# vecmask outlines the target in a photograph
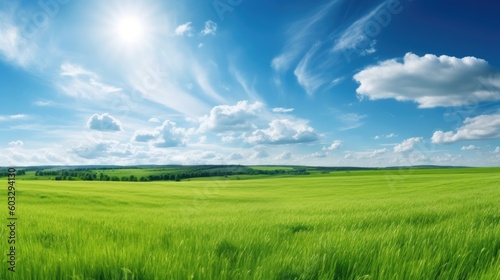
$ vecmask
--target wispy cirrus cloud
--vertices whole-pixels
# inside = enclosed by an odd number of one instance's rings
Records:
[[[343,124],[343,126],[339,128],[339,130],[344,131],[354,129],[359,127],[363,125],[363,119],[367,118],[367,115],[355,113],[349,113],[338,116],[338,118]]]
[[[100,81],[98,75],[78,65],[65,63],[60,66],[60,74],[64,79],[58,81],[60,89],[69,96],[77,98],[81,98],[91,100],[101,100],[105,98],[110,94],[122,91],[121,88],[106,84]]]
[[[332,48],[333,51],[342,51],[346,50],[359,48],[359,44],[364,41],[368,39],[366,33],[367,23],[372,20],[375,15],[386,6],[389,1],[385,1],[369,12],[364,16],[360,18],[354,22],[347,28],[343,31],[339,37],[335,42]],[[373,53],[375,51],[369,51],[369,53]],[[375,48],[372,45],[371,48]]]
[[[17,115],[12,115],[0,116],[0,122],[11,121],[21,120],[25,120],[31,118],[27,115],[23,114],[15,114]]]
[[[271,110],[275,113],[290,113],[294,111],[294,108],[286,108],[276,107],[278,108],[274,108]]]
[[[327,16],[331,9],[339,0],[331,0],[320,7],[311,15],[300,20],[292,24],[288,30],[287,34],[288,36],[282,53],[274,57],[271,63],[272,68],[277,72],[282,72],[287,71],[298,58],[304,50],[310,48],[309,44],[311,35],[313,35],[313,29],[318,24]]]
[[[13,3],[2,3],[2,10],[0,10],[0,57],[9,62],[22,67],[26,67],[34,62],[36,57],[37,47],[33,40],[29,40],[23,36],[23,32],[20,26],[15,22],[14,17],[17,11]]]

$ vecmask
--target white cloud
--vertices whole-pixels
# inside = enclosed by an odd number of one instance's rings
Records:
[[[93,78],[97,78],[97,75],[94,73],[85,69],[81,66],[68,63],[65,63],[60,66],[61,69],[60,74],[63,76],[77,77],[78,76],[88,76]]]
[[[325,76],[322,71],[318,71],[317,67],[311,67],[312,59],[315,58],[316,53],[321,45],[316,43],[304,56],[300,61],[293,72],[296,77],[298,82],[306,92],[308,95],[312,95],[320,86],[327,82],[329,78]]]
[[[327,157],[327,153],[317,152],[312,154],[311,153],[310,157],[319,158],[325,158]]]
[[[253,132],[247,139],[248,143],[271,144],[281,144],[304,143],[312,142],[317,140],[318,136],[312,127],[309,126],[306,121],[286,119],[274,119],[269,124],[269,128],[265,129],[259,129]]]
[[[276,107],[278,108],[274,108],[271,110],[275,113],[290,113],[294,111],[294,108],[286,108]]]
[[[377,42],[376,40],[372,40],[370,43],[369,48],[362,50],[360,53],[361,56],[366,56],[372,54],[376,52],[376,50],[375,46]]]
[[[120,121],[107,113],[105,113],[101,115],[95,114],[90,117],[87,123],[87,128],[94,130],[103,131],[107,131],[111,132],[116,131],[121,131],[123,130]]]
[[[160,123],[161,121],[159,119],[155,118],[151,118],[147,121],[153,123]]]
[[[414,137],[405,140],[400,144],[396,145],[394,148],[394,152],[397,153],[402,153],[409,152],[413,151],[415,145],[423,141],[423,138],[421,137]]]
[[[337,78],[331,81],[333,82],[330,83],[330,87],[336,86],[337,85],[342,82],[345,78],[343,77],[339,77],[341,78]]]
[[[38,100],[33,103],[35,106],[44,107],[50,106],[54,105],[54,102],[50,101],[42,100]]]
[[[326,17],[337,0],[332,0],[319,7],[315,13],[292,24],[287,33],[289,36],[285,43],[284,52],[278,55],[272,59],[271,66],[276,72],[283,72],[288,70],[292,64],[303,51],[309,47],[310,37],[313,29]]]
[[[244,158],[243,155],[242,155],[239,153],[234,153],[230,154],[227,158],[227,160],[240,160]]]
[[[217,24],[214,22],[210,20],[209,20],[205,22],[205,26],[201,33],[201,34],[205,36],[206,35],[215,35],[217,30]]]
[[[67,63],[61,65],[60,70],[60,75],[67,78],[58,85],[64,93],[70,96],[74,97],[90,99],[101,99],[107,97],[109,94],[121,91],[122,89],[114,86],[108,85],[98,81],[99,77],[94,73],[85,69],[80,66]]]
[[[458,58],[444,55],[438,57],[430,54],[420,57],[411,53],[407,53],[401,62],[396,59],[387,60],[365,69],[354,75],[354,79],[360,84],[356,91],[361,98],[367,96],[370,100],[387,99],[395,99],[399,101],[412,101],[418,103],[420,108],[430,108],[442,106],[457,106],[475,104],[479,102],[500,100],[500,72],[492,68],[487,61],[473,57]]]
[[[359,49],[363,42],[369,40],[370,44],[370,48],[364,51],[368,54],[375,51],[374,47],[373,42],[367,35],[365,31],[367,24],[387,3],[385,1],[363,17],[354,22],[353,24],[343,31],[339,38],[335,42],[333,49],[335,51],[341,51],[355,49]]]
[[[69,152],[75,154],[80,157],[86,159],[94,159],[115,157],[120,158],[134,157],[138,153],[139,149],[138,147],[134,147],[130,144],[120,144],[118,141],[100,140],[93,143],[82,144],[76,147],[72,148]]]
[[[17,147],[18,146],[22,146],[24,145],[23,141],[19,140],[15,141],[13,141],[8,143],[9,146]]]
[[[108,152],[111,148],[113,145],[117,145],[117,141],[99,141],[99,142],[88,144],[81,145],[72,149],[71,152],[79,156],[80,157],[88,159],[93,159],[102,157],[106,157],[108,156]]]
[[[288,151],[284,151],[283,153],[279,155],[276,159],[283,160],[288,160],[292,158],[292,154]]]
[[[495,148],[494,153],[500,153],[500,146],[498,147],[496,147],[496,150]]]
[[[184,128],[180,128],[176,126],[176,123],[166,120],[161,126],[157,127],[152,131],[148,131],[144,130],[136,131],[132,139],[133,141],[140,142],[149,142],[153,144],[153,146],[160,148],[168,148],[173,147],[186,146],[189,138],[189,135],[192,134],[192,130],[187,130]]]
[[[251,159],[260,159],[269,157],[269,155],[265,150],[259,149],[255,151],[255,152],[251,157]]]
[[[344,124],[345,125],[339,129],[343,131],[354,129],[359,127],[363,125],[363,124],[362,120],[366,118],[368,116],[366,115],[362,115],[355,113],[349,113],[339,116],[338,119],[341,120]]]
[[[235,106],[225,105],[215,106],[211,111],[210,114],[200,118],[200,123],[199,132],[206,132],[210,131],[214,132],[239,131],[254,129],[256,125],[251,121],[258,117],[258,112],[263,108],[263,104],[259,102],[251,103],[247,101],[239,101]]]
[[[6,3],[2,3],[2,9],[0,12],[0,58],[3,58],[7,61],[12,62],[22,67],[26,67],[34,61],[36,50],[36,44],[32,42],[33,38],[27,39],[23,33],[23,29],[15,24],[14,18],[17,12],[13,9],[8,8],[9,4],[4,1]]]
[[[323,151],[332,151],[338,149],[342,144],[342,142],[338,140],[334,141],[329,147],[323,147]]]
[[[500,139],[500,114],[494,114],[492,115],[481,115],[476,117],[470,118],[466,118],[463,125],[455,132],[451,131],[445,132],[441,131],[437,131],[433,134],[432,139],[432,143],[443,144],[454,143],[454,142],[470,140],[477,140]]]
[[[470,145],[468,146],[464,146],[460,149],[463,151],[479,150],[480,148],[474,145]]]
[[[180,25],[175,29],[175,35],[180,36],[181,36],[185,35],[189,37],[193,36],[192,31],[193,30],[192,26],[192,22],[187,22],[187,23]]]
[[[29,118],[30,117],[24,114],[15,114],[17,115],[0,116],[0,121],[12,121],[21,120],[25,120]]]
[[[202,144],[206,143],[207,139],[207,137],[203,135],[204,136],[200,136],[199,139],[198,144]]]
[[[374,137],[375,140],[379,140],[383,138],[389,139],[392,138],[399,136],[398,135],[394,133],[389,133],[391,134],[383,135],[378,135]]]
[[[100,92],[104,94],[116,92],[123,90],[120,88],[104,84],[93,79],[89,79],[89,85],[93,86],[96,89]]]
[[[345,158],[364,159],[370,159],[387,153],[387,148],[382,148],[384,149],[380,149],[364,152],[354,152],[350,151],[346,152]]]

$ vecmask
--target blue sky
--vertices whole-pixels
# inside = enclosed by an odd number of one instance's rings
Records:
[[[171,1],[82,1],[70,0],[12,1],[0,0],[0,143],[1,165],[144,164],[278,164],[344,166],[402,166],[427,164],[442,165],[495,166],[500,163],[500,67],[499,4],[494,1],[448,1],[406,0],[372,1],[364,0],[296,1],[199,0]]]

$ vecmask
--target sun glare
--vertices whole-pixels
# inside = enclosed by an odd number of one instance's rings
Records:
[[[130,15],[126,15],[128,16],[123,16],[117,20],[116,25],[116,34],[120,42],[124,43],[128,45],[135,45],[141,42],[144,38],[146,32],[144,23],[141,19],[136,16]]]

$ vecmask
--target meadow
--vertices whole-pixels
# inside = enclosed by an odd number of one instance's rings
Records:
[[[0,279],[280,279],[500,279],[500,168],[478,168],[474,169],[418,169],[316,173],[299,176],[245,176],[238,180],[223,177],[161,182],[129,182],[22,180],[17,181],[18,234],[17,247],[18,260],[15,274],[7,270],[7,264],[3,262]],[[2,225],[0,232],[5,260],[8,228]]]

